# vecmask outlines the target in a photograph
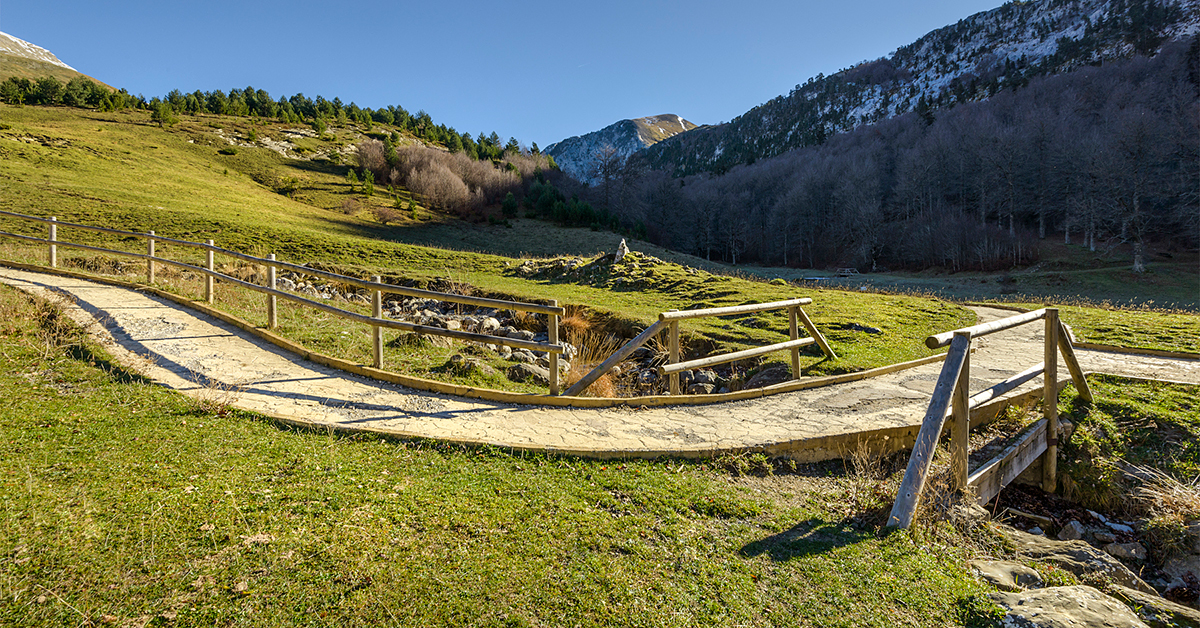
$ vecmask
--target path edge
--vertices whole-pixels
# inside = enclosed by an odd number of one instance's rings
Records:
[[[1072,344],[1075,348],[1098,351],[1134,355],[1142,355],[1177,359],[1200,360],[1200,353],[1159,350],[1155,349],[1111,345],[1078,341],[1075,336],[1073,330],[1068,326],[1067,328],[1072,340]],[[965,306],[985,307],[1022,313],[1026,313],[1032,310],[1013,306],[980,302],[965,302],[961,304]]]
[[[511,392],[457,385],[403,375],[363,365],[310,350],[295,342],[199,301],[150,286],[105,276],[0,259],[0,266],[28,272],[55,275],[114,286],[147,294],[176,303],[233,326],[312,362],[360,376],[423,391],[507,404],[587,408],[684,406],[689,405],[704,405],[753,399],[779,394],[863,380],[945,360],[944,353],[858,372],[786,382],[765,387],[734,392],[703,395],[660,395],[632,398],[573,397]]]

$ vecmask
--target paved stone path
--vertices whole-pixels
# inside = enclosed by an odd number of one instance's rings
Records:
[[[179,305],[135,291],[74,278],[0,268],[0,281],[65,302],[69,313],[105,344],[118,360],[155,381],[185,393],[299,423],[376,431],[404,436],[599,456],[706,455],[717,451],[756,448],[805,460],[828,459],[855,447],[857,440],[895,435],[897,447],[916,433],[941,366],[940,362],[861,381],[743,401],[697,406],[591,409],[507,405],[429,393],[367,379],[312,363],[244,332]],[[981,390],[1041,361],[1042,325],[1028,325],[975,340],[979,350],[972,356],[972,391]],[[1200,383],[1200,362],[1078,351],[1083,369]],[[984,322],[1012,314],[991,308],[973,308]],[[1041,386],[1037,379],[1021,390]],[[1061,365],[1060,378],[1070,377]]]

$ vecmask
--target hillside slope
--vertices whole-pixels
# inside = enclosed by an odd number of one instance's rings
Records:
[[[80,76],[88,77],[60,60],[55,54],[41,47],[0,31],[0,81],[12,76],[34,80],[50,76],[65,82]]]
[[[698,127],[694,124],[673,113],[642,118],[622,120],[600,130],[580,136],[571,137],[551,145],[545,149],[545,153],[553,156],[560,168],[578,180],[587,183],[593,183],[595,178],[594,171],[599,157],[604,153],[606,158],[615,158],[622,161],[633,153],[679,134]]]
[[[1109,60],[1156,53],[1166,43],[1182,39],[1200,31],[1200,0],[1038,0],[1030,2],[1011,2],[993,10],[976,14],[930,33],[884,58],[866,62],[827,77],[821,75],[725,124],[697,129],[647,148],[639,155],[651,168],[665,170],[679,176],[702,172],[723,172],[734,166],[822,142],[830,135],[913,111],[929,116],[931,111],[963,102],[985,100],[1006,87],[1020,86],[1037,76],[1060,73]]]

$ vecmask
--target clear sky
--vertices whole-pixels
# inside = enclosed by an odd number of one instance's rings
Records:
[[[1002,0],[837,0],[751,0],[671,2],[612,0],[599,2],[440,0],[355,3],[265,0],[203,0],[196,2],[133,0],[0,0],[0,30],[45,48],[81,72],[148,98],[177,88],[186,91],[252,87],[266,90],[276,99],[299,92],[374,108],[395,104],[414,112],[423,109],[438,123],[476,134],[482,131],[542,145],[602,128],[620,119],[674,113],[700,125],[727,121],[820,73],[829,74],[863,60],[878,58],[930,31],[1000,5]]]

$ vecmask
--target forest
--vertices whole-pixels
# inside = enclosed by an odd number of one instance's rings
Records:
[[[1034,261],[1037,239],[1055,237],[1099,251],[1125,244],[1133,251],[1135,271],[1145,270],[1148,246],[1195,251],[1200,240],[1200,35],[1168,45],[1154,57],[1143,56],[1034,79],[982,101],[906,114],[822,139],[823,143],[727,170],[678,178],[651,168],[636,154],[624,162],[597,166],[598,182],[591,187],[560,181],[564,190],[618,216],[626,231],[641,231],[656,244],[723,262],[812,267],[853,266],[863,270],[937,268],[993,270]]]

